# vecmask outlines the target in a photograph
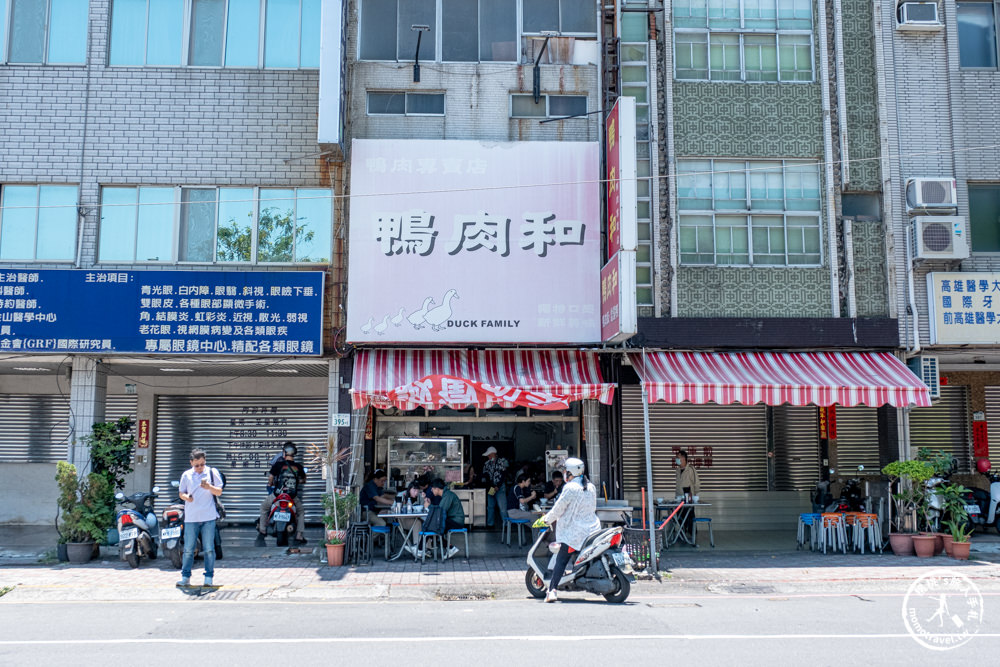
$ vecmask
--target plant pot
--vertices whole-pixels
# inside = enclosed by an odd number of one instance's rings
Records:
[[[935,547],[934,551],[932,555],[935,556],[940,555],[943,551],[943,533],[929,532],[922,531],[920,534],[922,536],[932,536],[936,538],[935,543]]]
[[[344,544],[339,544],[331,545],[326,545],[328,565],[332,567],[338,567],[343,565],[344,559]]]
[[[928,558],[934,556],[936,549],[936,543],[937,537],[933,534],[929,535],[914,535],[912,538],[913,548],[918,558]]]
[[[952,557],[957,560],[969,560],[971,542],[952,542]]]
[[[67,557],[70,563],[80,564],[88,562],[93,559],[96,543],[92,542],[86,542],[82,543],[67,543],[66,546]]]
[[[891,547],[894,554],[898,556],[909,556],[914,554],[913,539],[913,535],[908,533],[890,533],[889,538]]]
[[[953,537],[949,534],[943,534],[942,537],[943,544],[945,552],[949,557],[953,556],[952,548],[953,544]]]

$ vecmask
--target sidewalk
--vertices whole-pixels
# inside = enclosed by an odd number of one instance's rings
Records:
[[[361,600],[455,600],[522,599],[527,595],[524,584],[526,565],[520,552],[503,558],[456,558],[443,563],[421,564],[408,559],[388,563],[378,557],[372,565],[331,568],[320,563],[318,549],[310,545],[300,554],[286,554],[285,549],[241,549],[216,563],[215,588],[180,590],[173,587],[180,574],[162,560],[146,561],[135,571],[113,557],[83,565],[62,564],[0,567],[0,588],[14,588],[0,599],[0,604],[39,601],[178,601],[190,596],[223,601],[284,600],[318,601]],[[632,589],[637,596],[715,595],[759,595],[901,593],[920,575],[938,567],[963,573],[976,582],[982,591],[1000,592],[1000,564],[981,559],[959,562],[942,556],[929,559],[888,555],[839,555],[804,552],[730,552],[687,549],[665,553],[661,580],[643,579]],[[198,560],[192,582],[199,584],[203,573]]]

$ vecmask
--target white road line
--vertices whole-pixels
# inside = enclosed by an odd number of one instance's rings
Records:
[[[845,640],[872,639],[913,639],[909,633],[887,633],[883,634],[787,634],[765,635],[743,634],[716,634],[582,635],[552,635],[448,636],[379,637],[279,638],[221,638],[215,637],[193,638],[148,638],[21,640],[0,640],[0,646],[66,646],[101,645],[162,644],[200,646],[226,644],[250,645],[255,644],[356,644],[395,643],[456,643],[472,641],[535,641],[554,642],[654,640],[659,641],[738,640],[813,640],[822,639]],[[1000,634],[978,634],[974,637],[991,638],[1000,638]]]

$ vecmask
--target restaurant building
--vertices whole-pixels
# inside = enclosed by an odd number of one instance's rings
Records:
[[[68,2],[0,2],[0,86],[5,92],[5,115],[0,124],[0,482],[10,492],[0,522],[51,524],[56,513],[55,462],[65,459],[87,467],[87,437],[94,422],[126,416],[136,420],[137,450],[127,493],[165,486],[187,468],[190,448],[201,447],[229,479],[225,500],[231,520],[251,522],[264,492],[264,473],[283,442],[325,443],[342,393],[334,332],[339,328],[341,283],[333,231],[343,179],[340,131],[342,4],[335,0],[282,3],[81,0]],[[320,481],[306,506],[318,517]]]
[[[600,356],[601,167],[600,13],[593,0],[483,0],[479,2],[359,0],[350,3],[347,42],[347,140],[350,147],[349,276],[346,340],[355,348],[351,381],[355,484],[376,468],[387,468],[396,486],[427,470],[449,481],[462,481],[464,463],[481,473],[486,448],[493,447],[512,465],[553,463],[568,455],[581,455],[600,476],[599,405],[612,403],[615,385],[604,381]],[[485,490],[461,492],[470,523],[482,525]]]
[[[676,451],[686,448],[699,472],[707,512],[717,528],[789,527],[810,505],[807,495],[819,478],[853,478],[861,465],[869,473],[901,455],[900,436],[907,408],[929,405],[926,387],[896,359],[902,327],[896,289],[902,245],[883,207],[883,146],[889,132],[879,92],[882,47],[871,2],[860,0],[713,3],[702,0],[678,0],[648,21],[647,3],[622,3],[621,52],[637,57],[646,52],[656,104],[651,113],[650,154],[661,156],[652,198],[656,210],[650,229],[651,290],[639,292],[639,334],[627,343],[618,378],[621,383],[621,446],[616,479],[625,495],[636,502],[647,483],[643,392],[648,400],[654,496],[673,496]]]

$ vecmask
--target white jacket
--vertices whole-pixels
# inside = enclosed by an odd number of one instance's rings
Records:
[[[579,478],[575,478],[563,485],[563,489],[552,509],[543,518],[545,523],[550,525],[557,520],[556,533],[557,540],[577,550],[581,549],[586,538],[600,529],[600,522],[596,515],[596,502],[597,494],[596,487],[589,482],[585,490]]]

